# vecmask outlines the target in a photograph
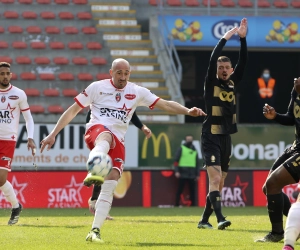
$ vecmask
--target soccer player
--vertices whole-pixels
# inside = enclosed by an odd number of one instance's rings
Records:
[[[230,221],[225,219],[221,211],[221,193],[228,170],[230,162],[231,150],[231,136],[229,135],[237,132],[236,117],[236,100],[235,96],[236,90],[236,86],[241,82],[247,60],[247,46],[246,42],[247,26],[247,18],[241,19],[240,27],[235,27],[225,33],[216,46],[213,51],[210,60],[209,65],[205,79],[205,84],[204,95],[207,115],[203,123],[201,141],[201,149],[203,153],[203,157],[209,180],[209,192],[206,198],[206,205],[201,219],[198,224],[198,229],[211,229],[213,228],[208,219],[214,210],[218,224],[218,229],[222,230],[231,225]],[[240,47],[239,60],[234,70],[232,64],[229,58],[221,55],[222,50],[228,40],[237,33],[239,37],[240,43]]]
[[[33,139],[34,127],[34,123],[27,100],[27,97],[24,91],[12,85],[10,81],[12,74],[10,70],[10,64],[5,62],[0,62],[0,119],[1,117],[0,129],[0,188],[7,200],[7,201],[11,203],[12,209],[10,218],[7,225],[12,225],[18,222],[20,213],[22,210],[22,206],[19,202],[14,191],[13,187],[9,181],[7,180],[8,172],[11,172],[11,164],[13,159],[18,133],[20,115],[21,111],[26,122],[26,126],[28,138],[27,146],[32,152],[33,157],[36,151],[36,147]]]
[[[101,189],[101,185],[94,185],[93,187],[92,196],[88,199],[89,211],[94,214],[95,214],[95,205],[98,198],[100,194]],[[135,111],[132,116],[131,121],[138,129],[142,130],[148,140],[151,137],[152,133],[152,132],[146,125],[142,124],[142,123],[136,113]],[[90,109],[86,117],[86,123],[89,123],[91,114],[91,110]],[[106,216],[106,220],[113,220],[113,216],[112,218],[109,214]],[[91,184],[88,182],[85,184],[88,186]]]
[[[148,106],[151,110],[155,107],[171,113],[188,115],[196,117],[206,115],[201,109],[194,107],[189,109],[176,102],[161,99],[147,89],[130,82],[129,79],[131,70],[129,62],[124,59],[120,58],[114,60],[111,67],[110,72],[112,79],[107,79],[100,81],[93,82],[75,98],[75,103],[63,113],[56,125],[49,135],[41,141],[41,153],[46,148],[49,150],[55,141],[55,137],[77,114],[81,109],[89,105],[91,110],[91,120],[86,126],[85,141],[91,151],[88,158],[100,152],[109,154],[113,162],[113,169],[105,179],[102,185],[100,195],[96,203],[96,210],[91,230],[86,237],[86,241],[99,242],[103,242],[100,236],[100,230],[111,207],[113,198],[113,194],[123,170],[123,163],[125,159],[124,137],[126,133],[130,119],[137,106]],[[102,180],[99,180],[100,185]]]
[[[267,119],[276,121],[280,124],[288,126],[295,126],[295,140],[292,146],[286,149],[277,159],[273,165],[270,173],[267,178],[263,188],[267,197],[267,203],[269,218],[272,226],[272,230],[266,236],[261,239],[256,240],[256,242],[279,242],[284,238],[283,221],[283,214],[290,216],[289,210],[290,204],[288,197],[282,192],[282,188],[287,185],[297,183],[299,182],[300,174],[300,132],[300,117],[297,111],[299,109],[300,103],[299,96],[294,87],[291,93],[291,98],[286,115],[276,113],[275,109],[267,104],[263,108],[264,115]],[[300,78],[294,80],[295,87],[299,83],[300,85]],[[291,222],[286,225],[295,225],[296,222]],[[297,209],[298,205],[296,205],[293,210]],[[289,235],[288,239],[290,245],[291,244]]]

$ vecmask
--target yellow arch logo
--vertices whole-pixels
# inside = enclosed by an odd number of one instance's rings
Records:
[[[142,154],[141,158],[145,160],[147,156],[148,142],[152,138],[153,142],[154,156],[155,157],[159,157],[159,152],[161,140],[164,139],[165,143],[166,151],[166,157],[167,159],[171,159],[172,158],[171,153],[171,147],[169,139],[166,133],[161,133],[156,137],[153,133],[151,137],[151,138],[147,139],[145,138],[143,142],[142,149]]]

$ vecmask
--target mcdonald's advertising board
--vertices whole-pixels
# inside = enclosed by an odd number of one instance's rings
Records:
[[[230,164],[231,168],[265,169],[269,169],[278,156],[283,152],[285,148],[292,144],[294,139],[294,128],[292,127],[276,125],[240,125],[238,128],[238,133],[232,135],[232,155]],[[186,135],[191,135],[195,138],[193,143],[198,152],[199,159],[203,164],[203,158],[200,148],[201,124],[167,125],[157,125],[151,124],[149,126],[152,131],[152,138],[146,140],[142,132],[139,132],[139,167],[172,167],[175,155],[177,150],[183,141]]]

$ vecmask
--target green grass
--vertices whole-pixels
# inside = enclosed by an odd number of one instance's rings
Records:
[[[100,245],[95,243],[86,242],[85,238],[91,227],[93,217],[87,209],[24,209],[22,213],[18,224],[11,226],[6,226],[11,211],[7,209],[0,209],[0,248],[12,250],[37,249],[41,250],[46,249],[52,250],[57,249],[61,250],[70,249],[137,249],[200,249],[237,250],[250,249],[273,250],[282,248],[283,243],[254,243],[255,239],[262,237],[269,231],[270,226],[266,208],[223,208],[223,212],[233,224],[225,230],[200,230],[196,228],[203,208],[121,208],[111,209],[111,215],[115,217],[113,221],[106,221],[101,231],[101,235],[105,243]],[[214,214],[210,221],[215,228],[217,224]]]

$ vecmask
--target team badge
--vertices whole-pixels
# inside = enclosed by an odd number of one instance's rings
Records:
[[[115,97],[115,98],[118,103],[121,99],[121,94],[119,93],[117,93]]]
[[[213,154],[211,157],[211,161],[213,164],[216,160],[215,156]]]
[[[4,96],[1,97],[1,101],[3,104],[6,100],[6,97]]]

